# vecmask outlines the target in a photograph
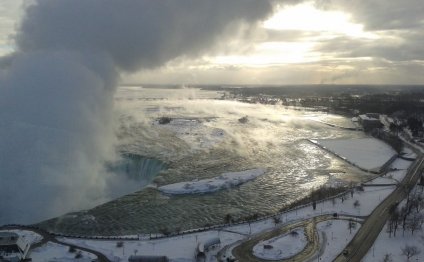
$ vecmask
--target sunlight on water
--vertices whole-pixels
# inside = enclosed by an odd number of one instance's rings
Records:
[[[324,123],[330,122],[342,125],[349,123],[349,119],[324,113],[290,110],[283,107],[241,103],[234,101],[214,100],[222,96],[216,92],[180,89],[169,89],[121,88],[117,95],[116,101],[120,123],[118,134],[120,138],[120,150],[165,162],[168,169],[159,173],[153,180],[159,185],[216,177],[225,172],[246,170],[256,168],[266,168],[266,174],[235,188],[222,190],[211,194],[197,195],[168,196],[151,187],[115,200],[87,211],[44,222],[40,225],[56,231],[77,234],[123,234],[156,232],[162,228],[178,228],[185,229],[223,222],[225,215],[229,213],[235,218],[256,214],[268,214],[277,211],[294,201],[307,195],[309,191],[323,185],[347,184],[350,179],[359,180],[368,176],[351,167],[318,148],[305,139],[342,138],[354,138],[364,136],[361,132],[332,127]],[[169,117],[171,121],[165,124],[159,124],[160,117]],[[92,220],[84,219],[88,214]],[[189,99],[183,99],[189,93]]]

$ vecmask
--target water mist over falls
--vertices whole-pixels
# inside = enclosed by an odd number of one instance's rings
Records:
[[[140,69],[148,69],[160,66],[173,59],[184,56],[195,57],[210,51],[218,44],[224,42],[235,33],[246,32],[259,21],[264,19],[273,11],[270,2],[250,0],[164,0],[160,1],[142,0],[91,0],[34,0],[27,8],[15,37],[16,52],[0,60],[0,155],[0,199],[0,223],[30,223],[70,211],[89,207],[106,201],[126,188],[129,182],[108,171],[103,163],[119,160],[115,151],[115,141],[113,117],[113,98],[121,72],[134,72]]]

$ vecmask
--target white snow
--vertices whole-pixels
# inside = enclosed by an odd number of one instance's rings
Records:
[[[204,242],[213,237],[219,237],[221,241],[221,247],[206,253],[207,258],[206,261],[217,261],[217,254],[220,249],[227,247],[224,253],[226,257],[231,257],[231,250],[238,242],[255,234],[274,229],[276,226],[273,219],[269,218],[255,222],[224,227],[220,230],[213,230],[160,239],[152,240],[147,239],[130,241],[123,241],[124,245],[121,249],[116,246],[117,240],[113,241],[86,240],[82,239],[61,238],[62,241],[94,249],[103,253],[112,261],[126,261],[137,249],[137,254],[152,255],[164,255],[174,262],[180,262],[195,261],[195,251],[198,243]],[[343,219],[343,215],[365,216],[370,214],[374,208],[390,194],[395,188],[395,186],[372,186],[368,187],[364,187],[363,191],[355,191],[352,197],[349,193],[342,198],[341,196],[317,203],[315,211],[310,203],[308,204],[284,213],[280,214],[281,224],[287,225],[293,222],[308,219],[320,215],[338,213]],[[325,245],[318,257],[323,261],[330,261],[341,252],[359,228],[359,223],[352,231],[351,235],[348,226],[348,221],[344,220],[336,220],[328,224],[325,222],[318,224],[318,229],[320,233],[321,245]],[[406,173],[406,168],[413,162],[397,159],[392,163],[391,168],[396,168],[400,170],[388,173],[392,176]],[[326,237],[326,242],[322,237],[321,233],[325,233]],[[353,205],[357,200],[360,205]],[[398,242],[398,247],[392,250],[400,250]]]
[[[328,220],[330,221],[321,222],[317,224],[317,229],[319,233],[320,237],[320,242],[322,249],[317,260],[322,261],[333,261],[344,249],[354,236],[359,229],[361,224],[354,221],[354,225],[350,231],[349,226],[349,220]]]
[[[260,242],[254,246],[253,250],[253,254],[257,257],[262,259],[271,260],[276,260],[285,259],[293,256],[297,254],[303,250],[307,246],[307,241],[304,230],[303,228],[297,228],[286,234],[279,236]],[[267,246],[273,248],[266,248]]]
[[[214,237],[220,238],[222,247],[246,237],[240,234],[216,230],[214,231],[210,231],[173,237],[154,240],[130,241],[124,241],[123,247],[117,247],[117,241],[101,241],[63,238],[62,240],[71,243],[91,248],[99,251],[106,255],[111,261],[127,261],[130,256],[135,254],[135,250],[139,254],[156,256],[161,255],[165,255],[172,261],[195,261],[195,252],[199,243],[204,242]],[[207,252],[207,261],[217,261],[215,257],[220,248],[216,248]]]
[[[11,230],[2,230],[2,232],[12,232],[17,234],[26,242],[32,245],[37,243],[41,241],[43,238],[42,236],[32,231],[28,230],[18,230],[13,229]]]
[[[347,161],[363,169],[371,171],[377,171],[388,161],[397,154],[390,146],[379,140],[374,138],[360,138],[358,139],[326,139],[310,140],[314,143],[316,143]]]
[[[265,173],[264,169],[259,168],[255,169],[238,172],[233,172],[223,173],[222,175],[210,179],[196,180],[189,182],[181,182],[167,185],[157,188],[164,193],[169,194],[194,194],[215,192],[224,188],[228,188],[233,187],[254,179],[259,176]]]
[[[227,245],[233,244],[240,240],[245,239],[251,235],[275,228],[275,222],[271,218],[255,222],[225,227],[221,230],[214,230],[154,240],[124,241],[124,248],[116,248],[117,241],[107,241],[61,238],[62,241],[94,249],[101,252],[113,261],[126,261],[130,255],[134,254],[135,249],[138,254],[153,255],[165,255],[173,261],[194,261],[194,255],[198,242],[204,242],[213,237],[219,237],[221,240],[221,248]],[[289,223],[314,217],[323,214],[332,214],[336,212],[340,215],[346,214],[363,216],[370,214],[375,207],[389,194],[393,191],[394,186],[387,187],[368,187],[364,188],[364,192],[355,192],[353,196],[347,195],[343,202],[340,198],[335,198],[334,205],[332,200],[317,203],[317,207],[314,211],[311,204],[307,205],[280,215],[281,223]],[[207,261],[217,261],[216,256],[219,248],[207,253]],[[341,236],[346,233],[347,228],[347,224],[336,228],[343,228],[341,232],[335,233]],[[360,204],[357,208],[353,204],[357,199]],[[226,257],[230,257],[231,247]]]
[[[76,252],[69,252],[69,248],[70,247],[50,242],[48,242],[41,247],[35,249],[31,251],[29,257],[32,258],[32,261],[43,262],[51,262],[72,261],[90,262],[98,257],[94,255],[77,249],[76,248]],[[81,252],[81,257],[77,259],[76,256],[78,252]]]
[[[415,152],[411,149],[408,147],[404,147],[401,153],[402,156],[409,158],[415,159],[417,156]]]
[[[419,253],[408,261],[424,261],[424,255],[422,247],[422,244],[424,240],[424,230],[420,224],[413,234],[408,226],[405,228],[405,232],[402,232],[402,221],[399,221],[398,228],[396,231],[396,236],[388,233],[387,221],[385,226],[368,252],[362,261],[364,262],[381,261],[387,256],[388,256],[392,259],[388,261],[407,261],[406,257],[401,251],[407,246],[414,246],[418,248]],[[417,214],[414,207],[407,220],[415,215],[421,222],[424,217],[424,209],[420,208]],[[418,185],[411,191],[411,198],[414,194],[423,197],[424,194],[423,187]],[[406,206],[407,199],[405,199],[398,205],[398,211],[402,206]]]

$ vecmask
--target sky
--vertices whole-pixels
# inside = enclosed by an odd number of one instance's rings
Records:
[[[424,44],[424,2],[420,0],[357,0],[353,1],[335,0],[292,1],[277,1],[273,12],[266,18],[258,23],[254,27],[239,25],[231,29],[231,37],[227,37],[206,52],[195,56],[179,56],[157,67],[149,67],[121,75],[121,82],[133,84],[143,83],[166,84],[315,84],[424,84]],[[5,55],[13,51],[16,47],[13,39],[22,14],[25,0],[0,0],[0,55]],[[206,32],[209,26],[205,25]]]

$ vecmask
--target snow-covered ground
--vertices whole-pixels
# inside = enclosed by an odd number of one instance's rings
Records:
[[[305,234],[304,228],[297,228],[286,234],[269,239],[261,242],[254,246],[253,250],[253,254],[257,257],[262,259],[271,260],[276,260],[285,259],[293,256],[297,254],[305,248],[307,244],[307,240]]]
[[[345,220],[331,220],[318,223],[317,228],[320,236],[320,240],[322,247],[321,252],[317,258],[317,261],[333,261],[344,249],[354,236],[359,229],[362,224],[356,223],[354,220],[352,226],[349,227],[349,221]]]
[[[18,234],[25,242],[30,244],[32,245],[42,241],[43,237],[40,235],[32,231],[28,230],[2,230],[2,232],[12,232]]]
[[[410,221],[411,218],[417,219],[417,227],[413,234],[411,231],[411,224],[407,224],[404,233],[402,229],[402,218],[399,218],[398,227],[396,234],[396,236],[388,233],[388,221],[385,226],[363,260],[365,262],[381,261],[424,261],[424,251],[423,247],[424,239],[424,231],[422,227],[422,223],[424,218],[424,211],[422,207],[418,207],[419,211],[417,214],[416,208],[412,208],[412,212],[405,221]],[[417,254],[411,257],[410,260],[407,260],[406,256],[402,250],[407,246],[416,247]],[[424,195],[422,186],[416,186],[410,195],[416,194],[420,195],[422,199]],[[399,207],[406,205],[406,199],[399,204]],[[390,258],[390,260],[385,260]]]
[[[230,188],[241,184],[254,179],[259,176],[265,173],[264,169],[259,168],[255,169],[238,172],[233,172],[225,173],[215,178],[199,180],[195,180],[190,182],[183,182],[166,185],[158,188],[161,192],[168,194],[194,194],[215,192],[224,188]]]
[[[199,242],[205,242],[209,239],[216,237],[221,238],[221,247],[232,244],[251,235],[275,228],[275,224],[273,218],[261,220],[261,221],[225,227],[221,230],[213,230],[204,232],[153,240],[128,241],[124,241],[124,247],[120,248],[117,247],[117,241],[103,241],[63,238],[60,240],[70,243],[87,247],[101,252],[106,255],[113,261],[127,260],[129,256],[137,249],[137,254],[152,255],[165,255],[173,261],[194,261],[195,251]],[[280,214],[281,223],[289,223],[314,217],[323,214],[331,214],[336,213],[341,214],[358,215],[362,216],[370,214],[375,207],[388,195],[394,190],[395,186],[388,186],[386,187],[365,187],[363,192],[354,192],[353,197],[349,194],[342,198],[340,197],[318,203],[315,211],[310,204],[285,213]],[[217,249],[207,252],[208,261],[217,261],[215,257],[218,251]],[[342,235],[345,231],[334,233]],[[359,205],[354,206],[357,200]]]
[[[30,252],[29,257],[32,258],[32,261],[43,262],[55,262],[70,261],[91,262],[98,257],[94,255],[77,249],[71,253],[68,246],[66,246],[50,242],[45,243],[47,244],[35,249]]]
[[[388,161],[397,154],[390,146],[379,140],[374,138],[362,138],[358,139],[327,139],[309,140],[330,151],[351,163],[363,169],[371,171],[377,171]]]
[[[367,254],[362,261],[365,262],[384,261],[384,257],[387,255],[392,259],[386,261],[407,261],[405,255],[402,254],[402,250],[406,245],[412,246],[416,246],[420,252],[419,254],[413,257],[410,261],[424,261],[423,245],[423,241],[424,235],[422,231],[414,232],[413,236],[408,230],[403,237],[402,234],[401,229],[399,229],[396,237],[389,237],[384,227],[374,244],[369,250]]]
[[[414,159],[417,157],[416,153],[409,148],[408,147],[404,147],[401,153],[400,154],[405,157],[409,158]]]
[[[91,248],[101,252],[108,256],[113,261],[126,261],[130,255],[134,254],[153,255],[166,255],[171,261],[178,262],[182,262],[195,261],[195,254],[198,243],[205,242],[209,239],[219,237],[221,241],[221,247],[234,245],[240,240],[245,239],[251,235],[274,229],[276,225],[273,217],[255,222],[237,225],[227,226],[221,229],[183,235],[160,239],[150,240],[145,240],[123,241],[123,247],[117,247],[117,240],[107,240],[107,241],[61,238],[62,241]],[[353,194],[348,194],[324,201],[318,203],[314,210],[311,204],[300,207],[284,213],[280,215],[281,225],[291,223],[295,221],[303,220],[324,214],[330,214],[337,213],[341,215],[366,216],[370,214],[374,208],[394,190],[396,186],[367,186],[362,189],[353,191]],[[318,224],[318,230],[325,233],[326,237],[325,248],[320,255],[321,261],[329,261],[342,251],[345,246],[350,240],[358,229],[359,225],[352,229],[352,233],[349,232],[348,221],[332,221],[330,225],[326,222]],[[398,170],[390,172],[384,180],[393,181],[390,177],[400,178],[405,175],[407,167],[413,162],[404,160],[398,159],[392,163],[391,168]],[[207,261],[217,261],[216,255],[217,255],[219,248],[207,252]],[[229,248],[227,257],[230,256],[231,248]]]
[[[61,240],[78,245],[89,247],[99,251],[106,255],[111,261],[127,261],[130,256],[136,253],[148,256],[152,256],[165,255],[174,262],[189,261],[195,261],[196,249],[199,243],[204,243],[212,238],[219,237],[221,241],[221,247],[229,244],[244,238],[245,236],[241,234],[215,230],[199,233],[172,237],[163,239],[138,241],[123,241],[123,246],[118,248],[117,243],[120,241],[101,241],[91,240],[71,239],[65,238]],[[215,257],[219,250],[218,248],[207,251],[207,261],[217,261]]]

